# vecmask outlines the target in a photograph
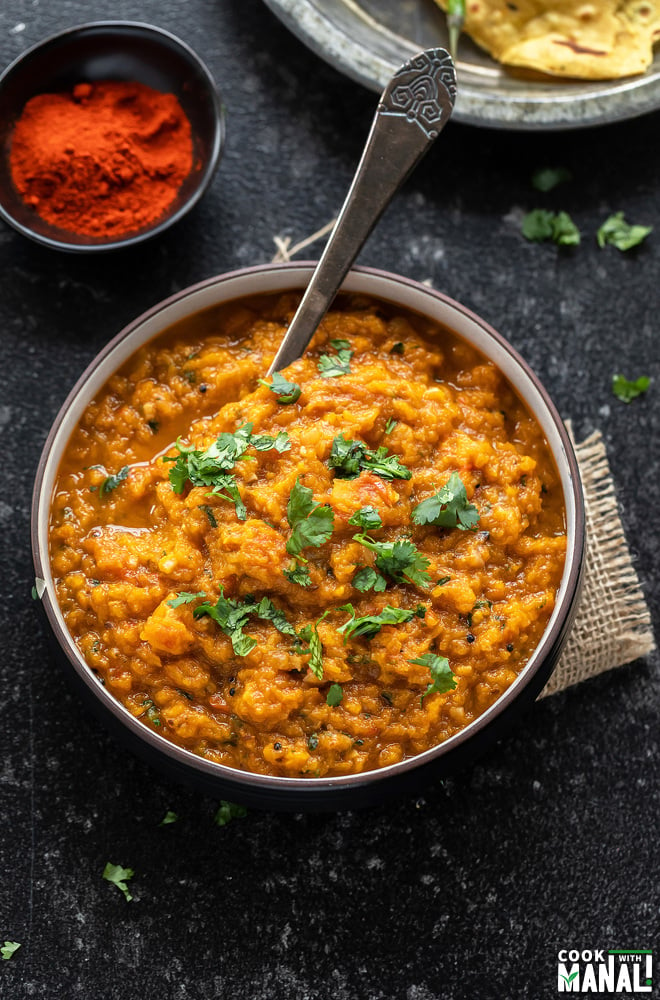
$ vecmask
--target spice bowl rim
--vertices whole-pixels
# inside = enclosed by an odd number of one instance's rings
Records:
[[[183,218],[203,197],[213,180],[223,152],[226,132],[225,111],[220,90],[208,66],[193,48],[180,38],[166,29],[146,22],[127,20],[101,20],[81,23],[54,33],[38,41],[16,57],[0,74],[0,94],[15,73],[21,71],[35,59],[47,57],[49,49],[88,34],[118,33],[142,35],[154,43],[178,49],[183,60],[194,66],[199,80],[203,82],[213,126],[209,129],[210,143],[194,187],[179,204],[176,198],[171,208],[150,225],[122,236],[99,239],[82,237],[78,234],[50,225],[34,213],[34,225],[29,224],[17,218],[6,204],[2,184],[0,184],[0,218],[20,234],[46,247],[72,253],[101,253],[134,246],[161,234]],[[13,126],[12,121],[1,154],[7,161]],[[16,107],[15,121],[23,108]],[[36,96],[41,91],[36,88],[30,96]]]
[[[379,769],[335,777],[277,777],[234,769],[205,759],[173,743],[146,727],[106,690],[84,660],[68,632],[56,598],[49,560],[48,525],[55,477],[67,442],[87,404],[115,370],[142,346],[181,319],[218,304],[270,292],[302,290],[312,274],[313,262],[260,265],[228,272],[195,284],[160,302],[129,324],[97,355],[73,387],[53,423],[38,466],[33,495],[31,529],[35,573],[43,589],[40,602],[58,653],[79,688],[130,749],[183,782],[251,805],[277,809],[337,809],[371,804],[387,797],[422,787],[431,775],[451,773],[481,754],[536,698],[552,672],[575,615],[582,576],[585,542],[585,510],[579,467],[568,432],[542,383],[507,340],[477,315],[449,297],[407,277],[372,268],[355,267],[347,277],[341,290],[366,295],[418,312],[446,326],[473,345],[503,372],[541,425],[561,479],[566,512],[568,544],[564,570],[553,613],[538,646],[517,678],[490,708],[455,735],[425,752]]]

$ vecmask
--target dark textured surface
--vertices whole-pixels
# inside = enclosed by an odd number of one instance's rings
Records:
[[[69,695],[62,673],[51,664],[30,602],[29,501],[34,471],[49,425],[75,378],[100,347],[130,319],[177,288],[226,269],[271,259],[275,233],[298,240],[333,217],[348,184],[373,111],[374,98],[317,60],[283,29],[259,0],[176,0],[128,2],[5,0],[0,9],[0,64],[55,30],[95,18],[120,17],[152,21],[182,37],[205,58],[222,89],[228,112],[227,146],[220,171],[204,203],[172,232],[134,252],[89,261],[40,249],[4,227],[0,230],[3,488],[0,498],[2,628],[0,754],[1,873],[0,938],[23,942],[11,961],[0,963],[0,997],[127,1000],[137,997],[314,1000],[318,998],[542,998],[555,996],[558,947],[640,948],[657,946],[660,915],[658,848],[660,680],[657,655],[537,705],[524,723],[474,768],[411,799],[361,813],[308,817],[251,813],[222,829],[212,824],[216,803],[173,785],[118,749]],[[509,337],[540,375],[580,437],[599,426],[605,435],[627,533],[647,598],[658,622],[660,541],[658,526],[660,163],[659,115],[582,134],[517,135],[451,125],[383,220],[360,259],[423,280],[468,304]],[[518,231],[521,214],[536,205],[567,209],[586,236],[574,252],[524,243]],[[626,255],[597,248],[592,234],[613,209],[658,228],[643,247]],[[648,396],[626,407],[611,396],[608,384],[615,370],[656,378]],[[575,181],[548,195],[535,194],[528,183],[532,168],[550,163],[568,166]],[[132,904],[100,877],[107,860],[135,868]],[[157,824],[168,808],[180,814],[179,823],[161,829]]]

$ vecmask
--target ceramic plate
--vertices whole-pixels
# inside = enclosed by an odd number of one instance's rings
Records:
[[[612,81],[590,81],[532,80],[505,70],[463,36],[460,43],[457,67],[459,88],[454,115],[455,120],[483,126],[522,130],[552,130],[590,126],[635,117],[660,107],[660,51],[645,76]],[[309,47],[336,68],[375,91],[380,91],[396,69],[420,49],[447,44],[444,13],[431,0],[264,0],[274,13]]]

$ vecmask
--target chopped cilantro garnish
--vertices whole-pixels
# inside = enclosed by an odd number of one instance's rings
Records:
[[[403,342],[395,342],[390,349],[390,354],[395,354],[402,355],[404,354],[405,346]]]
[[[388,605],[377,615],[356,617],[353,605],[349,603],[338,609],[347,611],[351,617],[345,624],[339,627],[338,631],[344,635],[344,641],[353,636],[363,636],[368,639],[373,638],[386,625],[398,625],[409,621],[415,617],[423,618],[427,610],[420,604],[414,611],[395,607]]]
[[[430,578],[427,572],[429,562],[410,540],[397,540],[393,542],[378,542],[363,533],[353,535],[355,540],[376,554],[375,567],[381,573],[398,582],[409,582],[421,587],[428,585]],[[358,589],[366,590],[371,588],[365,585],[369,580],[375,590],[384,590],[384,583],[376,572],[372,578],[361,569],[356,575],[359,579],[361,585]]]
[[[211,528],[217,528],[217,521],[213,509],[210,505],[202,504],[198,505],[198,509],[202,510],[206,515],[209,522]]]
[[[572,174],[568,169],[561,167],[553,168],[547,167],[535,170],[532,175],[531,180],[532,186],[537,190],[544,193],[553,189],[561,183],[572,180]]]
[[[126,464],[116,475],[109,475],[100,485],[98,492],[101,499],[105,498],[108,494],[117,488],[121,483],[127,479],[129,472],[129,468]]]
[[[443,586],[447,583],[450,582],[451,578],[450,576],[445,576],[443,577],[438,579],[436,583],[437,586]]]
[[[382,521],[377,509],[370,505],[366,505],[355,512],[350,518],[348,522],[349,525],[359,527],[364,531],[375,530],[382,527]]]
[[[311,733],[307,740],[307,744],[308,748],[312,752],[317,749],[319,740],[317,733]]]
[[[343,690],[340,684],[335,683],[330,686],[326,698],[326,703],[331,707],[337,707],[341,702],[343,698]]]
[[[281,453],[291,447],[287,432],[281,432],[275,437],[268,435],[252,435],[252,423],[246,423],[233,433],[222,432],[208,449],[201,451],[191,446],[183,446],[178,439],[175,445],[180,455],[175,459],[166,455],[163,460],[175,463],[168,474],[173,490],[178,494],[182,493],[188,480],[194,486],[209,486],[212,494],[234,503],[237,517],[241,520],[247,519],[247,511],[241,499],[235,477],[231,471],[250,446],[260,451],[274,449]]]
[[[296,402],[300,396],[302,391],[301,386],[294,382],[289,382],[280,372],[274,372],[272,376],[272,384],[263,379],[258,380],[260,384],[265,386],[273,392],[277,394],[277,402],[280,404],[288,404]]]
[[[178,814],[171,810],[167,810],[163,818],[158,825],[161,827],[172,824],[178,821]]]
[[[391,433],[397,425],[398,421],[393,418],[389,418],[387,422],[384,430],[384,434],[387,435]]]
[[[619,374],[615,374],[612,379],[612,390],[615,396],[622,402],[629,403],[635,398],[647,391],[652,380],[647,376],[641,376],[635,380],[630,380]]]
[[[411,478],[412,474],[400,461],[396,455],[388,453],[387,447],[381,446],[375,451],[370,450],[363,442],[345,438],[341,434],[334,438],[328,462],[329,467],[335,470],[335,475],[339,478],[351,479],[357,477],[361,471],[371,471],[385,479],[392,479],[397,478],[407,480]]]
[[[16,951],[21,947],[21,943],[5,940],[3,945],[0,948],[0,952],[3,960],[9,960]]]
[[[468,502],[466,489],[458,473],[452,473],[446,485],[434,494],[417,505],[412,512],[412,519],[415,524],[420,525],[431,524],[443,527],[467,530],[473,529],[479,520],[479,514],[476,506]]]
[[[175,598],[167,601],[167,605],[172,608],[175,609],[185,604],[189,604],[196,600],[196,599],[206,597],[206,592],[200,592],[194,593],[186,592],[179,592]]]
[[[611,245],[621,251],[626,251],[640,244],[652,231],[653,226],[634,225],[626,223],[623,212],[617,212],[609,217],[600,227],[597,232],[597,240],[599,247],[603,248],[607,245]]]
[[[447,658],[431,653],[426,653],[419,657],[408,661],[409,663],[428,667],[431,673],[432,681],[420,698],[420,703],[422,703],[424,698],[429,694],[434,692],[441,693],[447,692],[456,688],[457,683],[451,670]]]
[[[315,502],[313,498],[313,491],[301,484],[298,479],[290,493],[287,508],[287,519],[292,531],[291,535],[286,544],[286,551],[293,556],[299,556],[302,549],[309,546],[319,547],[331,537],[334,521],[334,513],[329,505]]]
[[[351,349],[348,341],[344,340],[335,339],[330,341],[331,346],[336,350],[336,356],[322,354],[319,358],[317,365],[319,372],[323,378],[329,378],[341,376],[350,373],[350,361],[353,353]]]
[[[210,616],[231,640],[234,653],[238,656],[246,656],[257,644],[255,639],[244,634],[243,630],[250,616],[253,615],[263,620],[271,621],[281,633],[296,636],[295,628],[287,620],[282,610],[277,608],[268,597],[263,597],[258,603],[251,595],[242,601],[224,597],[224,588],[221,588],[220,596],[215,605],[204,603],[194,609],[194,617]]]
[[[385,590],[387,583],[384,577],[371,567],[363,567],[356,572],[351,582],[356,589],[361,592],[366,592],[372,589],[376,592],[381,592]]]
[[[224,800],[220,800],[220,805],[214,816],[214,820],[215,824],[222,827],[235,819],[244,818],[247,814],[247,809],[242,805]]]
[[[308,649],[300,652],[311,654],[308,665],[311,671],[317,679],[323,679],[323,665],[322,658],[323,650],[321,641],[318,631],[318,626],[329,613],[330,608],[319,617],[315,623],[306,625],[299,633],[299,640],[304,641],[308,643]]]
[[[299,564],[294,560],[288,569],[283,570],[283,575],[292,583],[306,588],[311,586],[311,579],[308,568]]]
[[[580,244],[580,232],[566,212],[554,213],[544,209],[534,209],[523,218],[522,227],[522,234],[527,240],[535,242],[542,242],[550,240],[562,246],[576,245]]]
[[[133,898],[126,883],[135,876],[132,868],[123,868],[122,866],[113,864],[108,862],[103,870],[102,877],[117,887],[124,895],[128,903]]]

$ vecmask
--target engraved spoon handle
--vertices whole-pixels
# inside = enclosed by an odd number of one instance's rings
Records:
[[[455,68],[449,55],[443,48],[424,50],[402,66],[394,75],[383,91],[362,156],[338,218],[297,310],[268,371],[269,375],[284,368],[302,355],[360,250],[389,202],[443,128],[452,113],[456,91]]]

